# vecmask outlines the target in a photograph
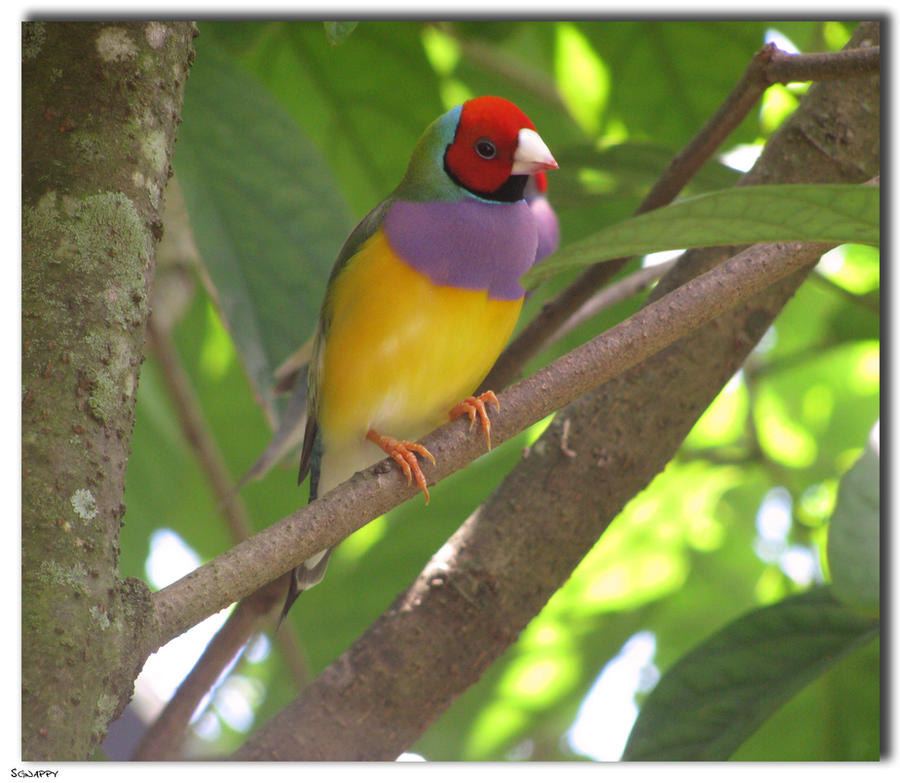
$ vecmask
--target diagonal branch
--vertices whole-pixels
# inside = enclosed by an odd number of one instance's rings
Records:
[[[252,635],[273,610],[279,605],[287,588],[286,580],[282,579],[271,583],[239,602],[223,626],[210,641],[203,654],[154,722],[145,733],[131,759],[137,761],[177,760],[191,718],[204,697],[241,652]]]
[[[695,279],[505,391],[500,397],[501,411],[492,418],[494,442],[498,444],[559,409],[591,389],[618,376],[695,329],[803,266],[830,246],[792,243],[757,245]],[[157,642],[159,646],[217,611],[275,579],[317,551],[335,545],[363,525],[414,494],[387,460],[362,472],[309,505],[251,537],[153,596],[159,627]],[[480,439],[468,437],[466,423],[457,421],[446,425],[422,442],[437,458],[437,465],[425,471],[432,483],[458,470],[478,456],[483,448]]]
[[[561,419],[551,426],[552,440],[559,443],[544,452],[556,469],[542,469],[526,483],[513,472],[490,500],[469,519],[440,550],[415,581],[347,651],[237,753],[238,760],[390,760],[407,748],[459,693],[466,689],[513,641],[568,576],[628,497],[643,485],[644,470],[630,470],[580,443],[590,428],[588,415],[571,416],[568,412],[560,416],[570,420],[568,449],[558,442],[565,427]],[[542,410],[553,410],[571,397],[607,379],[626,381],[628,367],[640,373],[643,361],[705,322],[722,314],[792,273],[800,279],[827,247],[821,245],[793,243],[754,246],[636,313],[633,317],[502,393],[498,437],[509,437],[511,422],[536,401]],[[617,482],[621,486],[609,496],[618,508],[588,511],[576,496],[602,479],[604,489]],[[552,502],[538,513],[510,498],[525,497],[535,481]],[[444,431],[426,441],[429,449],[446,440]],[[437,463],[442,467],[457,453],[456,447]],[[736,354],[731,360],[739,364],[744,355]]]

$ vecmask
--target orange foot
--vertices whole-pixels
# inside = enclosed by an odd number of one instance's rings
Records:
[[[480,421],[481,428],[486,437],[488,450],[491,451],[491,425],[485,403],[492,402],[499,412],[499,402],[493,391],[487,391],[476,397],[468,397],[456,405],[450,412],[450,419],[454,420],[466,414],[470,419],[470,431],[474,427],[476,414]]]
[[[402,441],[380,434],[374,430],[368,430],[366,438],[377,445],[398,463],[407,479],[409,485],[414,477],[416,485],[425,495],[426,505],[431,500],[427,487],[427,481],[419,466],[416,454],[429,459],[434,464],[435,460],[432,454],[423,446],[414,442]]]

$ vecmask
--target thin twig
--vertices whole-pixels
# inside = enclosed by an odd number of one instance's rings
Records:
[[[250,636],[277,601],[273,594],[281,595],[286,588],[282,579],[273,585],[267,585],[241,601],[209,644],[204,652],[157,719],[147,730],[136,753],[135,759],[152,760],[174,758],[183,741],[190,719],[203,697],[219,678],[222,672],[241,650]],[[221,454],[207,426],[190,380],[181,362],[170,333],[164,329],[151,317],[148,324],[148,336],[184,431],[219,504],[234,542],[243,541],[252,534],[245,509],[236,491]],[[287,632],[277,637],[299,687],[310,680],[302,652],[295,640]]]
[[[211,690],[232,662],[236,660],[252,635],[273,610],[278,607],[286,589],[286,578],[267,585],[239,603],[209,644],[189,674],[182,682],[159,716],[145,733],[131,760],[138,761],[158,761],[176,759],[191,718],[205,695]]]
[[[875,46],[856,49],[847,49],[835,52],[800,54],[788,54],[777,50],[772,60],[764,69],[764,74],[771,84],[807,81],[822,81],[867,76],[876,73],[880,70],[880,47]]]
[[[552,336],[552,340],[556,341],[611,307],[629,299],[646,289],[673,267],[678,259],[673,259],[666,262],[647,267],[643,267],[598,292],[561,326]]]

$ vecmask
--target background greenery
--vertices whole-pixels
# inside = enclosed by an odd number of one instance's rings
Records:
[[[192,287],[174,333],[179,352],[231,474],[239,478],[265,448],[281,403],[270,393],[272,370],[311,334],[328,271],[348,228],[397,184],[420,131],[443,110],[473,95],[501,94],[516,102],[530,116],[561,165],[551,176],[550,192],[566,245],[628,216],[669,159],[719,106],[771,29],[787,36],[802,52],[841,48],[854,25],[836,22],[501,22],[362,22],[332,46],[321,22],[201,22],[175,159],[194,234],[215,294],[202,284]],[[879,413],[878,257],[873,248],[850,245],[824,262],[779,317],[769,335],[692,431],[677,458],[620,515],[574,575],[502,658],[411,749],[430,760],[568,760],[593,757],[573,748],[566,736],[594,682],[631,638],[653,639],[652,656],[633,688],[638,703],[661,672],[718,629],[747,612],[830,580],[825,545],[840,478],[858,459]],[[312,674],[337,657],[402,590],[452,531],[488,495],[540,430],[535,427],[434,488],[428,509],[417,498],[359,531],[337,549],[325,582],[298,602],[289,620],[296,627]],[[154,533],[172,530],[204,561],[233,544],[173,409],[155,358],[149,354],[141,375],[121,546],[122,574],[145,578]],[[879,754],[878,641],[863,646],[799,692],[735,752],[739,759],[873,759]],[[203,710],[188,750],[202,756],[227,752],[297,692],[276,646],[257,648],[238,664]],[[295,459],[241,490],[254,528],[259,530],[305,503],[306,489],[295,485]],[[805,85],[775,86],[729,141],[729,147],[762,142],[794,108]],[[560,341],[533,362],[537,367],[625,317],[640,305],[638,298],[612,308]],[[694,194],[729,186],[739,172],[714,162],[689,187]],[[528,303],[523,322],[572,275],[549,280]],[[611,719],[620,734],[630,721],[631,692]],[[784,524],[777,536],[763,523],[773,516]]]

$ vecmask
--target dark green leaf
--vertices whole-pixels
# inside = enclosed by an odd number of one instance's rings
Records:
[[[702,194],[626,220],[567,247],[532,268],[523,278],[523,285],[532,288],[553,274],[611,259],[681,248],[783,241],[816,241],[820,242],[878,244],[878,234],[879,188],[862,185],[773,185],[742,187]]]
[[[830,527],[827,548],[832,581],[832,589],[836,597],[847,605],[869,611],[877,609],[879,602],[880,577],[879,556],[879,454],[876,429],[861,457],[841,479],[837,500]]]
[[[198,48],[197,60],[187,86],[183,117],[174,164],[185,195],[194,234],[226,322],[257,393],[268,409],[271,404],[272,371],[311,334],[328,271],[353,221],[326,164],[293,121],[258,82],[237,67],[209,40]]]
[[[749,613],[724,628],[671,667],[648,697],[630,735],[623,758],[627,760],[726,760],[776,709],[830,666],[876,637],[879,625],[839,605],[826,589],[818,589]]]
[[[881,756],[880,685],[880,643],[876,638],[839,662],[808,686],[804,688],[770,718],[731,756],[730,761],[878,761]]]
[[[256,45],[236,50],[242,66],[246,67],[288,112],[331,167],[357,219],[379,203],[400,182],[415,143],[430,122],[442,113],[437,77],[429,66],[421,41],[421,23],[367,21],[337,48],[328,45],[319,22],[272,22],[248,24]],[[229,23],[200,23],[201,35],[221,38]]]

